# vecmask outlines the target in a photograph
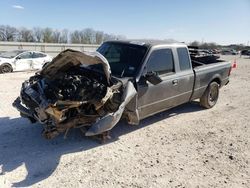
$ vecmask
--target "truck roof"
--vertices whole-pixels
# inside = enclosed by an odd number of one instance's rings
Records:
[[[171,45],[181,47],[179,46],[187,47],[187,45],[185,43],[169,41],[165,40],[152,40],[137,39],[133,40],[118,40],[106,41],[109,42],[115,43],[132,44],[142,46],[149,47],[161,45]]]

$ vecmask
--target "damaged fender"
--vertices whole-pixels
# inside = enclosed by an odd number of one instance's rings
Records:
[[[125,89],[123,96],[123,100],[117,111],[113,113],[110,113],[96,122],[96,123],[91,126],[89,130],[85,133],[86,136],[90,136],[97,135],[106,131],[108,131],[112,129],[119,121],[124,111],[126,106],[137,93],[131,81],[129,81]]]

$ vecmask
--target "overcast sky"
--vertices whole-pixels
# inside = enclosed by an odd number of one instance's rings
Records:
[[[71,30],[78,29],[91,28],[109,33],[125,35],[128,38],[168,39],[171,38],[179,41],[188,42],[195,40],[207,42],[216,42],[222,44],[241,43],[250,44],[250,0],[87,0],[32,0],[1,0],[0,5],[0,24],[6,24],[17,27],[24,26],[30,28],[39,26],[42,27],[50,27],[56,29],[67,29]]]

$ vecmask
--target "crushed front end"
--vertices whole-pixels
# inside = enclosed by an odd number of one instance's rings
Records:
[[[67,133],[70,128],[79,128],[84,131],[86,136],[91,136],[100,134],[112,129],[115,124],[119,121],[128,102],[137,94],[131,81],[124,86],[121,81],[110,76],[110,71],[109,66],[104,57],[99,54],[87,54],[71,50],[66,50],[58,55],[51,63],[45,66],[43,70],[37,73],[28,80],[23,83],[19,97],[13,102],[13,106],[19,111],[22,117],[26,117],[33,122],[40,122],[44,127],[43,136],[48,139],[54,138],[60,133]],[[99,71],[90,68],[85,65],[92,65],[95,64],[101,64],[103,69]]]

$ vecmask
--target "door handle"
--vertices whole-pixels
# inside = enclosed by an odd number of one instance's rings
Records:
[[[178,85],[178,80],[173,80],[172,83],[174,86]]]

